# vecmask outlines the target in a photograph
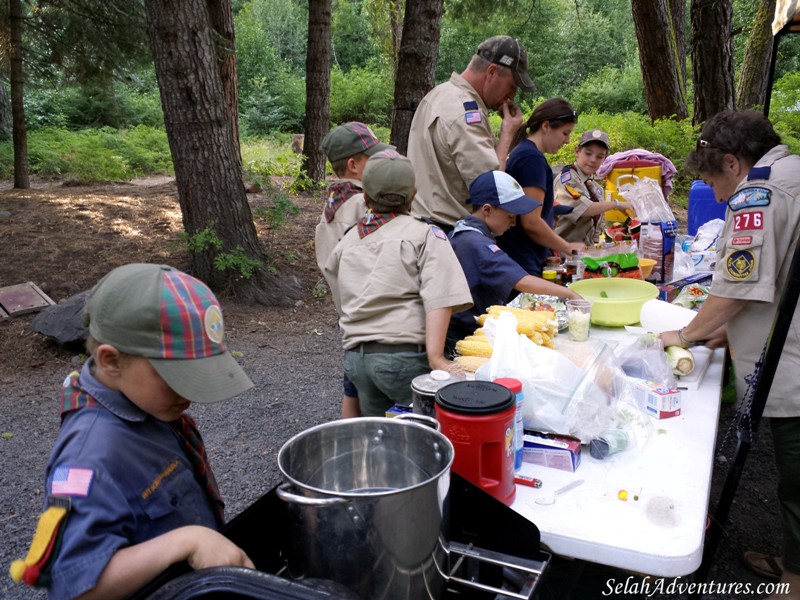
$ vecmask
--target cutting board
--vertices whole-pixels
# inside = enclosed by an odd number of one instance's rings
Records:
[[[695,346],[691,350],[695,360],[695,369],[688,376],[676,377],[678,389],[696,390],[701,383],[711,361],[711,359],[714,351],[704,346]]]

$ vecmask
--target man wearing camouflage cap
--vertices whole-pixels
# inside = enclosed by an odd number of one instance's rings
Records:
[[[528,56],[519,41],[509,36],[496,36],[483,41],[464,72],[451,74],[450,80],[437,86],[424,97],[414,115],[409,136],[408,153],[416,171],[418,192],[412,207],[412,212],[450,230],[457,220],[469,216],[469,185],[478,175],[491,170],[503,170],[514,135],[522,124],[522,111],[512,103],[518,88],[533,91],[533,83],[528,74]],[[503,118],[497,145],[489,122],[489,109],[497,110]]]

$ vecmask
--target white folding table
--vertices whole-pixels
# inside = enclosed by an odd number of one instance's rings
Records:
[[[556,554],[644,574],[666,577],[684,576],[693,573],[701,563],[708,508],[721,394],[724,350],[719,349],[710,354],[708,368],[696,389],[682,390],[681,415],[661,420],[651,418],[655,432],[641,452],[627,451],[598,460],[591,457],[586,446],[582,448],[581,464],[574,473],[524,463],[521,473],[539,478],[544,484],[538,489],[518,484],[513,509],[540,528],[542,543]],[[577,479],[585,480],[582,485],[558,497],[554,505],[539,505],[534,501]],[[623,342],[629,334],[623,329],[593,329],[592,337]],[[627,490],[628,501],[619,500],[619,490]]]

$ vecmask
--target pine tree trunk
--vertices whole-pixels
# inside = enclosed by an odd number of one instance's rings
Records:
[[[734,109],[733,57],[732,28],[732,0],[692,0],[691,11],[692,45],[692,73],[694,85],[694,105],[693,124],[700,124],[721,110]]]
[[[207,6],[211,24],[214,34],[218,68],[225,96],[226,105],[230,120],[233,138],[236,144],[237,153],[236,157],[241,168],[242,164],[238,120],[238,101],[237,78],[236,48],[233,18],[230,0],[207,0]]]
[[[207,7],[204,0],[183,0],[179,6],[168,0],[146,0],[148,31],[152,47],[168,139],[172,155],[185,232],[191,237],[210,228],[221,243],[221,248],[210,247],[191,254],[191,272],[217,290],[227,290],[239,293],[246,299],[255,299],[257,290],[265,285],[264,273],[260,269],[248,281],[238,269],[222,270],[215,266],[215,258],[241,250],[242,255],[253,260],[262,259],[252,215],[246,197],[237,156],[237,142],[233,137],[225,96],[219,74]]]
[[[760,110],[766,103],[768,71],[774,41],[771,26],[776,6],[776,0],[764,0],[759,3],[747,44],[737,91],[737,107],[742,108],[748,108]]]
[[[330,90],[331,9],[331,0],[309,0],[308,41],[306,63],[306,111],[303,152],[305,157],[304,170],[313,181],[322,181],[325,175],[326,157],[320,146],[322,139],[328,131],[330,112],[329,94]]]
[[[390,140],[400,153],[405,154],[407,150],[409,130],[416,108],[425,94],[433,88],[435,83],[435,71],[439,48],[440,26],[443,8],[443,0],[406,0],[406,5],[403,29],[404,33],[400,46],[397,72],[395,82],[394,105]]]
[[[678,53],[673,28],[666,0],[632,0],[632,14],[638,42],[641,68],[643,78],[645,97],[650,119],[673,118],[682,119],[689,116],[685,98],[685,89],[680,82]]]
[[[685,90],[687,81],[687,72],[686,65],[687,59],[686,32],[686,0],[668,0],[668,6],[670,13],[670,19],[672,24],[675,40],[677,54],[678,70],[681,88]]]
[[[22,27],[23,17],[21,0],[9,0],[10,33],[11,41],[10,71],[11,79],[12,132],[14,155],[14,188],[21,189],[28,189],[30,185],[29,181],[27,139],[23,98],[24,77],[22,55]]]

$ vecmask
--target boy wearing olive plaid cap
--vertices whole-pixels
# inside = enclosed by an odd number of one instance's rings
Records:
[[[50,598],[121,598],[131,594],[173,563],[187,560],[193,568],[254,565],[243,551],[216,531],[223,522],[223,504],[194,420],[184,413],[192,402],[213,403],[244,393],[253,385],[226,348],[220,304],[203,282],[170,267],[150,264],[129,264],[110,271],[93,289],[84,308],[90,335],[86,346],[92,355],[80,371],[71,372],[62,385],[61,429],[46,470],[46,506],[26,559],[11,565],[13,579],[48,589]]]
[[[345,372],[358,389],[361,413],[366,416],[382,416],[394,403],[411,404],[411,380],[433,369],[454,369],[455,365],[444,357],[444,341],[451,314],[469,307],[472,301],[465,277],[444,232],[408,214],[416,190],[413,166],[408,159],[393,151],[383,151],[368,159],[363,176],[365,200],[370,211],[343,238],[334,250],[324,269],[340,318],[345,353]]]

